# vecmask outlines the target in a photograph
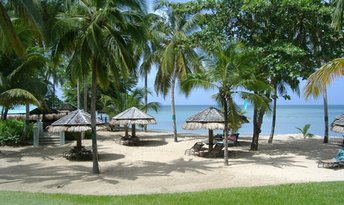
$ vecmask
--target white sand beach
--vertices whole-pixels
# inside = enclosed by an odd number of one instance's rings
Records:
[[[143,143],[139,146],[126,146],[118,144],[114,141],[120,138],[121,132],[98,132],[98,146],[101,175],[92,175],[92,161],[85,162],[69,161],[63,158],[63,152],[68,150],[75,145],[75,141],[62,146],[41,146],[36,148],[31,146],[17,147],[0,147],[0,190],[6,190],[53,193],[111,195],[183,192],[199,191],[220,188],[257,186],[293,183],[332,181],[344,181],[344,169],[326,169],[317,167],[317,159],[331,159],[337,152],[342,139],[330,139],[330,144],[323,144],[321,138],[303,139],[301,135],[276,135],[273,144],[268,144],[266,136],[260,139],[259,151],[254,152],[249,151],[250,137],[241,136],[239,140],[239,146],[230,147],[230,153],[229,166],[224,166],[222,158],[206,158],[184,155],[184,151],[192,146],[195,142],[207,140],[207,136],[193,136],[189,134],[180,134],[179,142],[175,143],[170,133],[145,132],[136,132]],[[82,144],[91,150],[91,140],[82,140]]]

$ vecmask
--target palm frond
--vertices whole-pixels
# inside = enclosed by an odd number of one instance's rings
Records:
[[[30,103],[35,105],[40,106],[40,102],[37,100],[35,96],[26,90],[17,88],[13,89],[11,89],[4,92],[0,94],[0,104],[4,106],[11,106],[19,104],[25,104]]]
[[[25,49],[22,43],[18,37],[11,21],[8,15],[7,14],[5,7],[4,9],[3,3],[0,2],[0,25],[2,29],[1,30],[3,33],[4,38],[7,40],[12,47],[15,52],[18,56],[23,56],[25,53]]]
[[[335,10],[333,14],[333,19],[331,25],[333,27],[340,31],[341,31],[343,27],[343,23],[344,7],[344,0],[335,0],[332,2],[336,4],[336,6]]]
[[[307,98],[311,96],[312,94],[315,98],[316,97],[323,93],[328,85],[332,82],[337,78],[342,76],[344,73],[344,58],[337,58],[328,63],[324,65],[318,70],[310,75],[308,79],[307,80],[307,84],[305,88],[304,89],[305,97]]]

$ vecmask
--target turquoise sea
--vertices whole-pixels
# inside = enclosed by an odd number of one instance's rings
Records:
[[[299,133],[296,127],[302,128],[305,124],[311,124],[309,132],[318,135],[323,136],[324,130],[323,109],[323,105],[278,105],[277,110],[277,116],[275,134],[290,134]],[[186,119],[190,116],[210,106],[211,105],[177,105],[176,107],[177,129],[179,133],[187,132],[190,133],[207,133],[207,130],[183,130],[182,126]],[[166,131],[172,131],[172,119],[169,105],[163,105],[157,113],[153,111],[148,112],[157,119],[157,125],[148,125],[148,129]],[[344,105],[329,105],[329,122],[331,123],[335,118],[337,116],[344,113]],[[271,130],[271,113],[265,115],[262,127],[262,135],[269,135]],[[239,131],[240,135],[252,136],[253,127],[251,122],[242,126]],[[9,112],[13,114],[18,113],[25,113],[25,106],[19,106]],[[252,122],[253,110],[252,106],[248,106],[245,114]],[[341,137],[343,134],[330,131],[330,136]],[[216,132],[220,134],[220,131]]]
[[[309,132],[318,135],[323,136],[324,130],[324,124],[323,105],[278,105],[277,110],[276,128],[275,131],[276,134],[288,134],[299,133],[296,127],[302,128],[305,124],[311,124]],[[207,105],[177,105],[176,108],[177,128],[178,132],[207,133],[207,130],[183,130],[182,125],[188,117],[208,107]],[[162,106],[158,113],[150,110],[150,114],[156,118],[157,124],[148,126],[149,129],[172,131],[172,119],[170,110],[170,106]],[[337,116],[344,113],[344,105],[329,105],[329,122],[331,123],[335,118]],[[262,135],[269,135],[271,130],[272,113],[265,115],[262,127]],[[243,125],[239,132],[242,135],[247,135],[251,136],[253,127],[251,122]],[[252,106],[248,106],[245,114],[252,122],[253,110]],[[330,131],[330,136],[342,136],[342,134]]]

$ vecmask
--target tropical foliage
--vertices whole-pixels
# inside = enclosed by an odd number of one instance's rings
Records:
[[[154,87],[156,93],[164,96],[171,95],[171,108],[175,141],[177,141],[176,114],[174,97],[176,85],[188,96],[195,86],[218,89],[216,99],[223,110],[230,126],[225,129],[237,130],[240,126],[241,113],[235,101],[235,97],[243,98],[254,104],[253,125],[252,150],[257,150],[259,137],[265,113],[272,107],[273,119],[270,139],[272,143],[277,115],[277,102],[280,97],[290,99],[290,92],[299,93],[299,80],[308,78],[306,96],[324,94],[324,102],[326,106],[326,86],[338,77],[343,76],[343,18],[344,0],[336,0],[331,3],[327,1],[309,0],[292,1],[288,0],[275,1],[269,0],[244,1],[240,0],[226,1],[201,0],[176,3],[165,1],[156,2],[154,6],[155,13],[147,14],[146,1],[132,0],[72,0],[68,1],[60,0],[43,1],[25,0],[0,0],[0,53],[0,104],[2,108],[2,118],[6,120],[6,113],[13,106],[20,104],[33,104],[54,107],[60,103],[56,96],[56,86],[62,86],[64,90],[65,100],[74,105],[83,98],[83,109],[90,110],[92,117],[92,140],[94,157],[93,172],[99,173],[97,157],[97,140],[95,126],[95,110],[103,110],[113,115],[131,106],[135,106],[145,110],[158,108],[158,104],[148,102],[148,75],[153,67],[157,68]],[[142,89],[137,87],[139,76],[144,76],[146,86]],[[82,94],[77,96],[77,86],[83,90]],[[226,154],[225,165],[229,161]]]

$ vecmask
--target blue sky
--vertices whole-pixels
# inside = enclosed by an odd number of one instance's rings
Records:
[[[176,105],[212,105],[217,103],[210,97],[215,94],[217,90],[211,90],[197,89],[193,90],[191,94],[187,97],[183,94],[176,87],[175,97],[175,101]],[[344,105],[344,78],[337,78],[328,88],[328,104],[335,105]],[[321,96],[318,99],[310,98],[306,100],[303,95],[303,91],[306,81],[301,81],[300,87],[301,93],[300,97],[293,93],[289,91],[289,95],[291,95],[291,100],[285,100],[281,97],[278,101],[278,104],[283,105],[300,105],[305,104],[312,105],[316,104],[320,105],[323,104],[323,100]],[[154,91],[154,83],[156,72],[156,70],[152,70],[148,77],[148,84],[149,88],[153,95],[148,97],[150,102],[158,102],[164,105],[169,105],[171,101],[170,100],[170,94],[169,92],[165,99],[162,95],[157,96]],[[143,78],[140,78],[138,87],[143,87],[144,85]],[[237,104],[243,104],[243,101],[237,97]]]

